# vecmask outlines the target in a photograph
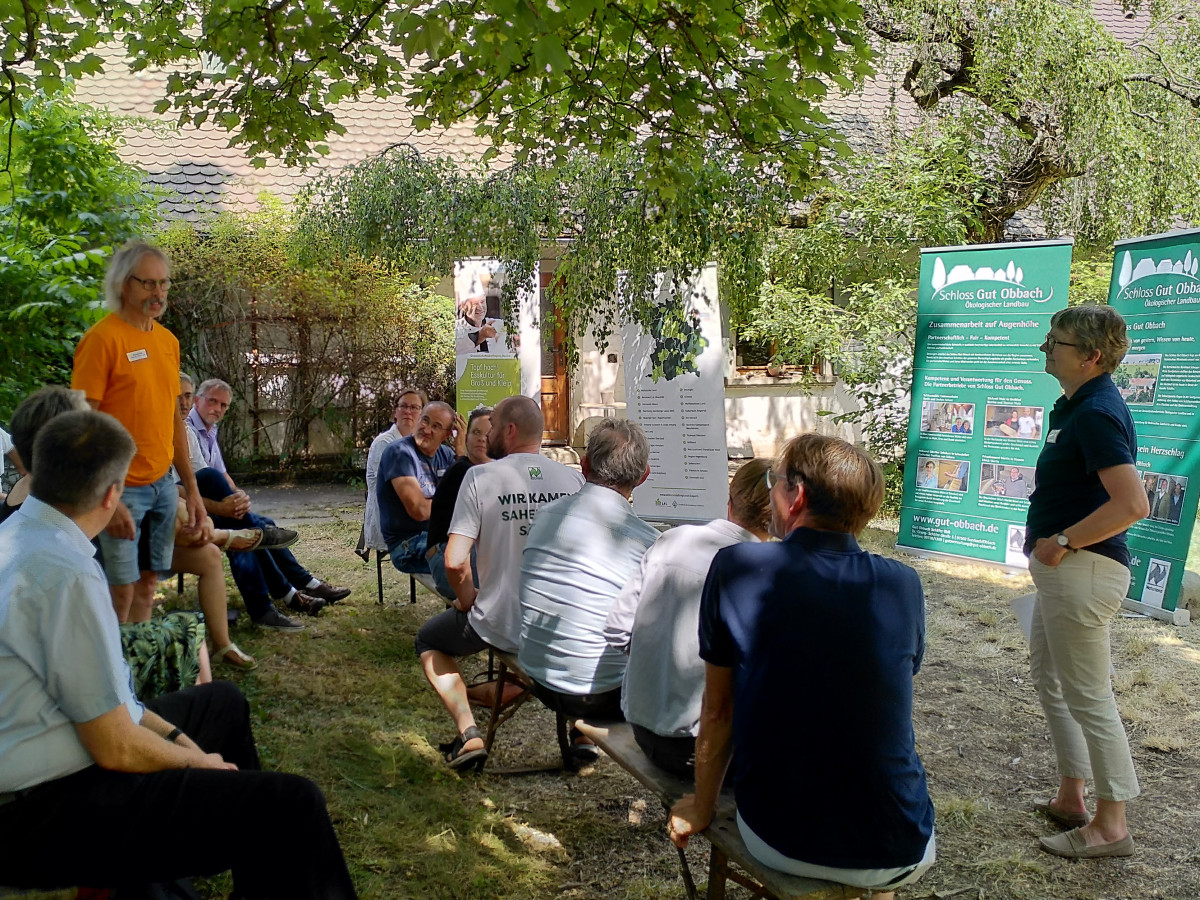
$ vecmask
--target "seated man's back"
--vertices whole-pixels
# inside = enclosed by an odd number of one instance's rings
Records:
[[[626,662],[624,655],[604,639],[604,623],[618,593],[636,571],[646,549],[655,541],[659,533],[633,513],[628,500],[615,491],[589,482],[575,495],[555,501],[540,511],[527,541],[522,562],[520,591],[522,622],[519,658],[523,668],[537,681],[568,694],[589,694],[618,689],[621,684]]]

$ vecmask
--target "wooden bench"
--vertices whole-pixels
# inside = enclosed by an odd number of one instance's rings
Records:
[[[808,900],[837,900],[860,897],[865,890],[824,881],[788,875],[765,866],[751,856],[742,839],[736,821],[736,806],[731,793],[723,791],[712,824],[700,835],[708,839],[711,848],[709,866],[707,900],[724,900],[727,879],[753,890],[756,896],[785,900],[804,897]],[[625,769],[657,797],[667,811],[684,795],[693,791],[693,784],[659,768],[641,750],[628,723],[589,723],[579,719],[575,726],[605,751],[607,755]],[[679,851],[682,874],[690,900],[696,898],[696,890],[684,853]]]

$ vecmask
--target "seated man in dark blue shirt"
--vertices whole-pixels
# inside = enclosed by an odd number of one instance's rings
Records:
[[[723,776],[731,758],[739,828],[750,853],[764,864],[789,873],[873,890],[875,898],[892,897],[892,889],[917,879],[934,861],[933,812],[912,726],[913,677],[920,665],[924,643],[924,597],[917,573],[905,565],[861,550],[855,539],[883,501],[883,479],[879,467],[865,453],[839,439],[809,433],[790,440],[767,478],[771,493],[771,531],[782,542],[737,544],[719,551],[709,571],[701,601],[700,654],[706,663],[705,693],[696,750],[696,792],[676,803],[669,821],[670,838],[680,847],[712,821]]]
[[[424,408],[413,433],[388,445],[381,457],[376,485],[381,530],[392,562],[398,570],[412,574],[426,574],[430,572],[426,554],[431,502],[439,482],[454,462],[455,451],[442,442],[454,436],[456,423],[460,443],[465,442],[466,426],[450,406],[442,401],[433,401]]]

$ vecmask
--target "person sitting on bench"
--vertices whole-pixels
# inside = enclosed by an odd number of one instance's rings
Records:
[[[486,451],[494,462],[467,470],[456,503],[445,554],[446,575],[456,595],[451,608],[430,618],[419,630],[414,645],[425,674],[457,726],[457,736],[445,745],[445,759],[453,769],[484,762],[487,755],[456,659],[493,648],[510,653],[516,652],[520,635],[520,610],[517,594],[522,554],[531,525],[540,508],[563,495],[578,491],[583,480],[577,471],[539,454],[544,427],[542,412],[532,398],[518,396],[502,399],[493,410]],[[472,555],[477,548],[478,588],[473,575]]]
[[[413,433],[389,444],[382,453],[376,484],[381,529],[392,563],[399,571],[410,574],[430,574],[426,554],[431,503],[438,484],[455,459],[455,449],[442,442],[457,438],[456,449],[465,438],[465,425],[448,404],[439,400],[425,405]]]
[[[352,900],[356,895],[320,790],[311,781],[293,775],[260,771],[246,700],[231,682],[217,682],[164,695],[144,705],[132,695],[130,670],[121,655],[118,622],[91,541],[108,524],[119,502],[136,447],[128,432],[110,415],[90,410],[64,412],[43,426],[32,449],[30,497],[0,528],[0,760],[0,884],[42,889],[81,886],[121,889],[232,869],[235,894],[248,900],[284,897],[317,900]],[[302,836],[304,851],[283,861],[263,843],[284,833]]]
[[[530,531],[522,559],[520,589],[522,621],[518,660],[533,682],[533,692],[548,708],[570,719],[620,720],[621,714],[621,686],[626,663],[625,655],[606,641],[603,627],[619,591],[633,578],[646,551],[660,534],[633,512],[630,501],[633,490],[649,476],[649,446],[643,430],[631,420],[605,419],[592,431],[581,463],[586,482],[580,491],[542,507]],[[580,762],[594,761],[600,751],[573,728],[571,754]]]
[[[445,599],[453,601],[456,596],[447,578],[445,566],[445,551],[449,537],[449,529],[458,495],[467,471],[473,466],[489,462],[491,458],[487,454],[487,436],[490,430],[492,409],[488,407],[478,407],[470,412],[467,422],[465,454],[458,457],[439,482],[431,503],[431,510],[428,526],[426,559],[437,590]],[[473,570],[476,565],[473,559]]]
[[[695,790],[672,807],[668,828],[672,841],[680,848],[711,823],[726,768],[732,758],[738,828],[749,853],[763,864],[783,872],[873,890],[875,898],[891,898],[893,889],[916,880],[935,861],[934,815],[912,725],[913,681],[925,649],[924,597],[919,577],[910,566],[863,551],[854,539],[881,506],[884,482],[880,468],[865,452],[838,438],[806,433],[789,441],[767,478],[771,493],[771,532],[780,543],[740,543],[717,552],[701,595],[700,654],[706,663],[706,683],[696,753]]]
[[[753,458],[739,469],[730,483],[727,517],[701,525],[681,525],[667,531],[648,549],[637,571],[617,597],[605,624],[605,636],[611,646],[629,655],[622,688],[622,710],[642,751],[658,766],[690,781],[694,775],[693,760],[704,686],[704,663],[699,654],[698,626],[701,591],[716,551],[739,542],[766,541],[770,516],[769,494],[764,477],[771,461]]]

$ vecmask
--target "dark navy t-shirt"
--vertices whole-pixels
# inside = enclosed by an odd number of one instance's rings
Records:
[[[402,541],[427,529],[428,520],[417,521],[409,515],[391,483],[392,479],[399,477],[412,477],[417,479],[424,497],[433,498],[438,483],[454,460],[453,450],[445,444],[440,445],[431,459],[421,453],[411,435],[393,442],[386,447],[380,459],[376,488],[380,515],[381,532],[389,549]]]
[[[1109,497],[1097,473],[1103,469],[1135,462],[1137,447],[1136,431],[1130,412],[1108,374],[1103,374],[1084,383],[1071,398],[1060,397],[1050,414],[1045,443],[1037,463],[1036,488],[1030,497],[1024,553],[1030,555],[1037,539],[1051,536],[1077,523],[1108,501]],[[1122,532],[1085,549],[1113,559],[1128,567],[1130,558],[1126,544],[1126,533]]]
[[[912,568],[861,550],[852,535],[798,527],[779,543],[744,543],[720,550],[711,566],[701,598],[700,656],[711,664],[734,669],[733,759],[731,769],[739,812],[754,833],[787,858],[839,868],[890,868],[914,865],[922,859],[933,828],[934,815],[912,726],[913,676],[919,670],[924,648],[924,596],[919,578]]]

